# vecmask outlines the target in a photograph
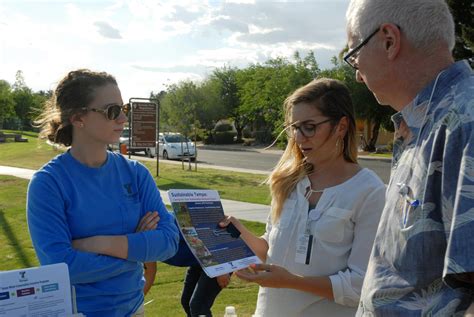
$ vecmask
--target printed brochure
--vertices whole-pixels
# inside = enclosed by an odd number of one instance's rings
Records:
[[[262,263],[259,259],[240,237],[238,230],[231,226],[222,229],[218,224],[224,217],[224,213],[218,192],[214,190],[179,190],[173,189],[168,191],[168,195],[182,234],[192,252],[207,275],[211,278],[245,268],[254,263]]]

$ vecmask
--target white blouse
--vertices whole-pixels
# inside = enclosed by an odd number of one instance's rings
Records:
[[[268,243],[267,263],[283,266],[292,273],[304,276],[330,276],[335,302],[309,293],[290,289],[260,287],[255,316],[285,317],[300,316],[354,316],[358,305],[362,284],[375,235],[385,199],[385,186],[378,176],[370,169],[362,169],[350,179],[339,185],[325,189],[315,208],[309,211],[309,204],[304,195],[311,183],[307,177],[301,180],[285,202],[278,223],[272,224],[269,217],[267,221],[266,232],[263,237]],[[308,265],[296,260],[298,244],[298,239],[306,232],[313,236]]]

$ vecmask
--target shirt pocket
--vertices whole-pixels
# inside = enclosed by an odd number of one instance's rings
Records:
[[[344,240],[345,232],[353,210],[349,210],[336,207],[329,207],[323,214],[319,220],[314,223],[313,227],[313,233],[315,237],[323,241],[334,243],[339,243]]]
[[[287,228],[289,227],[296,204],[296,200],[289,200],[287,199],[284,204],[282,210],[280,217],[276,223],[271,225],[271,229],[269,233],[269,241],[272,246],[276,240],[280,239],[284,233],[288,231]]]
[[[297,201],[292,199],[287,199],[284,204],[280,216],[279,220],[274,225],[274,227],[282,229],[288,227],[290,223],[292,216],[293,214],[294,216],[294,211],[296,204]]]

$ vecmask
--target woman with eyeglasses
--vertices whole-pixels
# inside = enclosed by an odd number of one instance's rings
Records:
[[[240,230],[241,236],[265,264],[253,265],[247,270],[236,272],[238,277],[260,285],[255,316],[354,316],[356,311],[369,256],[384,203],[385,186],[375,173],[357,164],[356,130],[353,107],[348,89],[340,81],[329,79],[317,79],[298,89],[286,99],[284,104],[286,131],[288,138],[288,144],[279,162],[268,179],[272,196],[272,206],[264,235],[260,237],[254,236],[235,217],[227,217],[219,225],[224,226],[232,223]]]
[[[64,262],[68,265],[71,283],[75,288],[78,311],[87,316],[144,316],[143,302],[144,298],[143,262],[165,260],[176,253],[179,238],[173,216],[167,212],[155,183],[147,168],[136,161],[129,160],[119,154],[107,151],[107,145],[118,141],[127,119],[120,91],[114,77],[106,73],[81,69],[68,73],[59,83],[37,122],[42,129],[40,135],[52,142],[70,147],[66,152],[57,156],[35,173],[28,187],[27,212],[28,226],[35,251],[42,265]]]

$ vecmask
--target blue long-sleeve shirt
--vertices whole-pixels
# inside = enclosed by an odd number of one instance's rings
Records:
[[[173,216],[167,212],[155,183],[147,169],[141,164],[135,161],[128,160],[119,154],[108,152],[106,163],[99,168],[89,168],[76,160],[67,152],[56,157],[44,166],[33,176],[28,189],[27,212],[28,226],[36,253],[42,265],[64,262],[68,265],[71,283],[75,286],[78,310],[88,316],[129,316],[143,303],[143,275],[142,262],[164,260],[176,254],[179,236]],[[128,260],[76,250],[72,248],[72,240],[96,235],[126,235],[128,239]],[[156,230],[137,233],[135,231],[139,221],[147,211],[159,211],[160,220]]]

